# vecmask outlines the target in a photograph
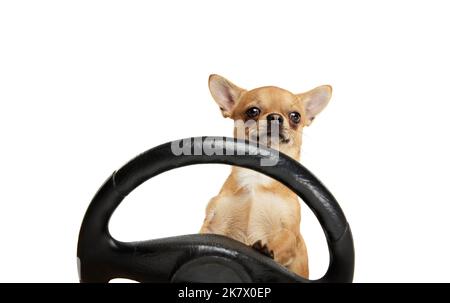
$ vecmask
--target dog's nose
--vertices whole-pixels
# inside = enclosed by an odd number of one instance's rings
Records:
[[[273,121],[279,123],[277,124],[281,125],[283,124],[283,120],[284,120],[282,116],[279,114],[272,113],[267,116],[267,120],[270,124]]]

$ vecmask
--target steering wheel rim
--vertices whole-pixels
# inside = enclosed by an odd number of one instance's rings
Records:
[[[224,137],[193,137],[166,143],[151,149],[137,156],[112,174],[95,195],[86,213],[80,230],[77,253],[80,282],[107,282],[114,278],[126,278],[142,282],[172,282],[179,269],[185,264],[204,257],[215,257],[241,264],[243,268],[236,268],[235,272],[246,282],[351,282],[353,278],[354,262],[354,249],[351,230],[343,212],[336,200],[324,185],[310,172],[298,162],[276,150],[257,146],[247,141]],[[170,170],[190,165],[215,163],[245,167],[262,173],[280,182],[292,190],[308,205],[319,221],[325,233],[330,255],[330,261],[328,269],[323,277],[317,280],[308,280],[293,273],[269,258],[262,255],[241,243],[223,236],[199,234],[136,242],[122,242],[115,239],[110,235],[108,227],[109,221],[115,210],[125,197],[138,186],[153,177]],[[261,161],[278,158],[276,166],[261,166]],[[186,153],[177,156],[171,147],[181,145]],[[210,147],[217,152],[212,154],[203,147]]]

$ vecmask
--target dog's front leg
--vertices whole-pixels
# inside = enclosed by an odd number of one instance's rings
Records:
[[[284,228],[272,234],[268,237],[267,245],[268,249],[273,251],[274,260],[281,264],[285,266],[289,266],[293,261],[296,255],[297,239],[296,235],[288,229]]]

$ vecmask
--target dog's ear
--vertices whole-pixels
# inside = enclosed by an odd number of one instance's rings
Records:
[[[240,97],[245,90],[237,86],[228,80],[221,76],[215,74],[209,75],[209,89],[214,99],[219,106],[221,110],[224,117],[230,117]]]
[[[332,87],[329,85],[322,85],[304,93],[296,95],[302,100],[305,107],[306,117],[304,124],[307,126],[309,126],[318,114],[326,107],[330,100],[332,93]]]

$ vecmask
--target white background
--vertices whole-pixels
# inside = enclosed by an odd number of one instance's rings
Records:
[[[330,105],[305,132],[302,162],[324,182],[341,204],[352,227],[356,251],[355,282],[447,281],[450,268],[448,173],[450,148],[448,131],[450,127],[449,73],[450,67],[448,1],[272,1],[192,1],[2,1],[0,7],[0,281],[46,281],[77,282],[76,257],[77,236],[83,215],[96,190],[111,173],[140,152],[170,140],[197,135],[231,135],[232,121],[223,119],[207,88],[209,73],[219,73],[245,88],[276,84],[294,92],[301,92],[322,84],[331,84],[335,90]],[[207,201],[217,193],[228,172],[229,167],[212,165],[176,170],[151,180],[132,193],[120,207],[111,222],[112,235],[122,240],[136,240],[198,232]],[[302,228],[310,253],[312,278],[320,277],[326,269],[328,260],[325,239],[311,212],[304,205]]]

